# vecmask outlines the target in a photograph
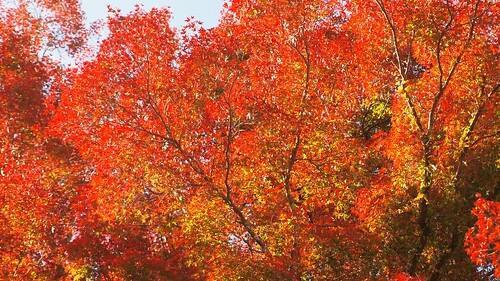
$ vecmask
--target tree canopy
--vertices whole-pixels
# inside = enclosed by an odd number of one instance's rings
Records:
[[[86,27],[79,1],[18,0],[15,4],[0,0],[0,280],[257,280],[494,280],[500,278],[499,75],[499,2],[492,0],[227,0],[218,26],[207,30],[191,18],[180,30],[170,26],[171,12],[167,9],[144,10],[139,6],[127,15],[110,8],[107,24],[110,33],[93,55],[87,41],[94,31]],[[62,52],[81,63],[65,68],[53,52]]]

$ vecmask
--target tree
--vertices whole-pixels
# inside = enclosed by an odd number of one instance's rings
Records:
[[[70,145],[45,135],[50,114],[47,110],[46,98],[52,90],[51,85],[62,73],[59,64],[48,55],[53,49],[67,47],[68,51],[75,53],[84,45],[85,35],[78,4],[68,2],[64,10],[60,5],[51,1],[17,1],[16,4],[5,5],[0,1],[0,119],[0,200],[1,204],[0,265],[1,279],[53,279],[60,275],[63,262],[63,253],[59,251],[60,243],[67,231],[65,227],[68,204],[72,197],[73,188],[78,185],[78,155]],[[44,16],[40,18],[34,11]]]
[[[498,125],[489,122],[498,89],[497,69],[492,60],[497,50],[489,30],[495,20],[494,13],[496,6],[492,2],[457,3],[449,1],[435,1],[432,6],[414,0],[411,4],[394,1],[374,1],[356,7],[363,10],[360,15],[372,13],[379,18],[380,30],[387,30],[387,36],[378,36],[373,33],[366,33],[368,45],[378,45],[371,40],[376,40],[385,47],[386,53],[376,53],[375,61],[395,66],[387,68],[375,67],[376,72],[388,70],[388,78],[393,80],[395,94],[392,111],[392,127],[385,147],[386,153],[393,163],[391,185],[399,190],[406,189],[395,208],[396,217],[413,220],[415,228],[403,229],[412,225],[398,223],[395,228],[405,231],[394,236],[396,229],[389,228],[388,238],[394,241],[400,252],[409,253],[407,269],[411,275],[422,271],[431,280],[441,280],[440,274],[460,277],[460,273],[447,271],[446,266],[450,259],[467,262],[458,249],[470,220],[468,216],[473,200],[473,194],[479,190],[494,197],[498,177],[487,175],[494,170],[495,157],[491,153],[497,149],[493,136],[497,135]],[[480,161],[483,168],[465,168],[475,161]],[[399,239],[408,235],[414,238],[404,241]],[[389,79],[384,86],[391,88]],[[367,23],[362,17],[360,24]],[[375,72],[375,77],[382,76]]]

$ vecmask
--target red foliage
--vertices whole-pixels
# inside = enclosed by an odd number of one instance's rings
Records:
[[[89,31],[84,26],[79,1],[21,0],[9,5],[0,0],[0,280],[393,280],[397,281],[478,280],[477,268],[493,268],[499,276],[498,129],[498,52],[499,4],[493,1],[397,0],[227,0],[219,26],[206,30],[192,19],[179,31],[168,25],[172,15],[168,9],[145,11],[139,6],[127,15],[111,9],[107,22],[109,34],[92,56],[86,42]],[[72,68],[63,67],[54,54],[61,52],[82,63]],[[470,215],[475,192],[492,198],[477,200]],[[474,227],[465,233],[474,215],[478,219]]]
[[[477,219],[475,225],[469,229],[466,235],[465,244],[466,250],[472,261],[479,266],[493,266],[495,271],[494,274],[497,278],[500,278],[500,202],[490,201],[480,197],[475,203],[472,213]]]

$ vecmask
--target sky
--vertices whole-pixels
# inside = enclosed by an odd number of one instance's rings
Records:
[[[198,20],[203,22],[204,27],[209,28],[217,25],[220,13],[224,0],[81,0],[82,5],[89,23],[99,19],[105,19],[107,15],[107,5],[110,5],[115,8],[119,8],[123,13],[127,13],[133,9],[135,4],[143,4],[145,9],[148,10],[153,7],[170,7],[173,14],[172,26],[180,27],[184,24],[184,20],[189,16],[193,16]]]

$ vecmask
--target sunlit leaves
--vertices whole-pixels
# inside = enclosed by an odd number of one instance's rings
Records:
[[[86,32],[77,1],[33,1],[43,12],[39,18],[31,13],[27,1],[19,1],[19,7],[0,6],[0,67],[0,226],[0,270],[4,279],[71,280],[448,280],[480,278],[476,271],[498,271],[496,204],[498,197],[498,120],[497,4],[490,1],[418,1],[380,0],[368,1],[236,0],[227,2],[219,26],[206,30],[192,19],[179,31],[168,25],[172,14],[166,9],[143,10],[139,5],[127,15],[111,8],[107,22],[110,33],[93,56],[84,56],[85,63],[65,71],[42,51],[65,48],[72,54],[85,47]],[[478,221],[463,239],[473,221],[470,213],[476,192],[483,195],[472,212]]]

